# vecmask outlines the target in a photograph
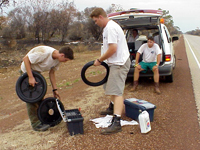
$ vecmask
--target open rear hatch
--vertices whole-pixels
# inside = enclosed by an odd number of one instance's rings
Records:
[[[157,27],[160,21],[160,17],[162,16],[162,11],[160,10],[146,10],[130,9],[132,10],[118,12],[114,13],[108,14],[109,19],[111,19],[117,22],[123,29],[140,28],[142,27],[148,29],[158,28]]]
[[[128,46],[131,56],[130,54],[130,58],[132,62],[131,66],[133,67],[135,64],[135,56],[139,48],[143,43],[147,42],[147,34],[152,33],[158,33],[156,34],[160,37],[159,32],[160,18],[161,20],[162,15],[162,11],[160,10],[143,10],[135,9],[131,9],[127,11],[122,11],[109,14],[108,15],[109,19],[113,20],[119,24],[124,30],[126,35],[127,40],[129,36],[132,29],[136,29],[140,31],[140,35],[136,42],[127,42]],[[159,38],[158,42],[157,44],[159,45],[163,52],[163,55],[161,56],[164,56],[164,53],[163,46],[162,46],[160,38]],[[164,63],[164,57],[161,61],[161,65],[163,61]],[[141,54],[140,61],[142,60],[142,56]],[[144,40],[141,39],[144,38]]]

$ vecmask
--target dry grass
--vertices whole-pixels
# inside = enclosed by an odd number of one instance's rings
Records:
[[[22,59],[26,54],[31,49],[36,46],[43,45],[41,44],[17,44],[15,40],[11,40],[10,43],[7,44],[7,46],[2,46],[0,50],[0,72],[2,73],[7,71],[7,67],[14,66],[18,66],[21,64],[22,60]],[[67,45],[72,48],[74,52],[79,53],[80,53],[93,50],[100,50],[100,45],[91,45],[80,44],[76,45]],[[59,50],[62,46],[68,46],[66,45],[48,45],[55,48]]]

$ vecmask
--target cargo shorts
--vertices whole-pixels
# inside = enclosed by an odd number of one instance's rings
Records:
[[[124,65],[113,65],[109,66],[110,71],[109,74],[107,82],[105,83],[103,87],[105,91],[105,95],[113,95],[122,96],[124,91],[125,83],[127,76],[127,74],[130,68],[130,64],[131,64],[129,57],[128,59]]]

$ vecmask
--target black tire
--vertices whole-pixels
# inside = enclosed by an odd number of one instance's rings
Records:
[[[23,101],[29,103],[34,103],[39,101],[42,100],[46,93],[47,89],[47,84],[45,78],[39,73],[34,71],[32,72],[35,79],[38,83],[33,87],[29,85],[28,77],[27,73],[21,74],[23,75],[19,77],[16,83],[16,92],[19,98]]]
[[[57,107],[56,100],[57,99],[53,97],[49,97],[49,98],[44,99],[41,103],[38,109],[38,117],[40,121],[44,124],[49,124],[51,127],[56,125],[60,123],[62,120],[62,118],[59,111]],[[61,101],[59,100],[58,100],[62,111],[65,111],[64,107]],[[53,114],[50,114],[49,111],[52,110],[53,112]]]
[[[81,73],[81,77],[84,82],[88,85],[93,86],[98,86],[102,85],[107,82],[108,77],[109,73],[109,69],[108,65],[104,62],[101,63],[101,65],[105,67],[107,71],[106,75],[103,80],[102,80],[98,82],[92,82],[88,81],[85,75],[87,69],[94,64],[94,61],[91,61],[87,63],[87,65],[86,63],[82,69]]]

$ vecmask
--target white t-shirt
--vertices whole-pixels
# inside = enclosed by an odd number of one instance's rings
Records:
[[[150,48],[149,48],[147,43],[143,44],[139,49],[138,51],[141,55],[143,52],[143,60],[141,61],[146,62],[157,62],[157,55],[161,54],[161,50],[158,45],[159,44],[154,43],[154,45]]]
[[[59,65],[59,61],[57,59],[53,59],[52,56],[53,51],[57,50],[53,48],[48,46],[38,46],[30,50],[27,54],[28,57],[30,61],[31,65],[31,69],[34,71],[42,72],[46,71],[50,71],[53,67],[54,70],[57,70]],[[21,67],[22,72],[26,72],[26,70],[24,62],[22,62]]]
[[[117,50],[112,56],[107,59],[107,63],[110,65],[114,64],[117,65],[124,65],[127,60],[128,59],[130,54],[128,48],[125,36],[123,31],[121,27],[115,22],[111,20],[107,23],[107,24],[105,28],[103,30],[103,48],[101,54],[104,54],[108,50],[109,44],[113,43],[117,44]]]
[[[133,35],[130,35],[128,39],[128,42],[135,42],[139,37],[139,35],[137,35],[134,39]]]

